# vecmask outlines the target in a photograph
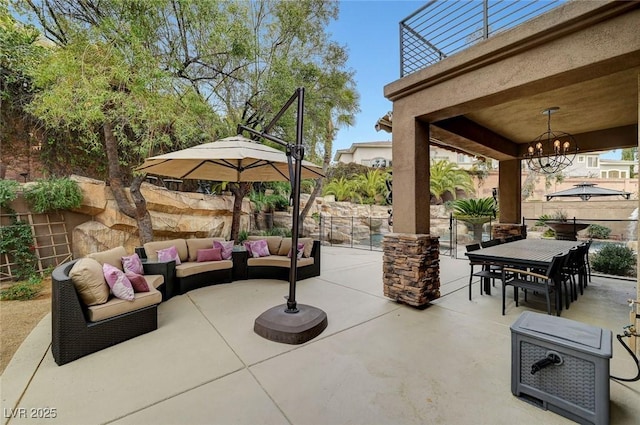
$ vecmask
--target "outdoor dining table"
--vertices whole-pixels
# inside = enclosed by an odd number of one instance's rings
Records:
[[[465,253],[471,262],[490,262],[496,265],[509,266],[524,268],[533,268],[546,269],[550,264],[554,256],[566,253],[572,248],[577,246],[582,242],[578,241],[572,241],[549,239],[523,239],[515,241],[509,242]],[[483,279],[484,290],[489,296],[491,293],[491,288],[490,279]],[[557,291],[556,301],[560,305],[559,295],[560,291]]]

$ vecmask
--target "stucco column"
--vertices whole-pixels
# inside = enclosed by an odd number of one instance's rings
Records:
[[[499,161],[499,219],[500,223],[509,223],[516,224],[521,222],[521,162],[518,158],[513,160]]]
[[[393,225],[395,233],[430,234],[430,188],[429,169],[430,162],[429,151],[429,125],[419,122],[412,116],[403,115],[394,109],[392,145],[393,167]]]

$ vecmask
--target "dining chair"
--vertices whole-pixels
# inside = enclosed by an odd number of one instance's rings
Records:
[[[569,294],[567,294],[565,305],[568,310],[570,302],[577,300],[577,291],[576,275],[578,275],[581,295],[582,293],[582,269],[581,265],[583,261],[580,257],[584,255],[578,247],[574,247],[569,250],[567,259],[561,269],[561,278],[566,289],[569,285]],[[565,294],[567,291],[565,288]]]
[[[491,239],[491,240],[480,242],[480,246],[483,248],[487,248],[493,246],[499,245],[503,243],[504,242],[500,239]],[[502,270],[502,265],[489,264],[491,265],[488,266],[492,272],[501,274]],[[492,284],[495,288],[495,279],[492,279]]]
[[[584,252],[585,258],[584,258],[586,269],[588,276],[588,282],[591,282],[591,271],[589,259],[589,250],[591,245],[593,241],[594,240],[590,239],[589,240],[585,242],[586,247]],[[585,280],[584,284],[585,289],[587,285],[587,280]]]
[[[483,295],[483,279],[487,278],[492,280],[493,285],[495,286],[495,279],[502,279],[502,270],[497,270],[491,267],[495,265],[489,262],[477,261],[470,261],[469,292],[469,300],[472,301],[472,286],[474,277],[480,278],[480,294]],[[472,252],[481,249],[480,244],[474,243],[475,244],[465,245],[466,252]],[[481,268],[479,270],[475,269],[477,267]]]
[[[569,253],[565,254],[554,256],[551,262],[544,273],[537,273],[533,271],[506,267],[503,268],[502,285],[502,315],[505,315],[506,295],[506,286],[514,286],[514,299],[517,308],[519,305],[519,289],[525,290],[525,303],[527,300],[527,292],[531,291],[545,294],[547,307],[547,313],[551,316],[551,293],[555,290],[560,291],[560,288],[556,288],[556,283],[560,281],[560,269],[566,261]],[[560,314],[561,304],[561,299],[557,298],[556,307],[557,316]]]
[[[503,243],[501,239],[490,239],[492,240],[484,241],[480,242],[480,246],[483,248],[487,248],[493,246],[499,245],[499,244]]]

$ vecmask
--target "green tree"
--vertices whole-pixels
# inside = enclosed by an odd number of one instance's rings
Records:
[[[630,148],[622,149],[621,154],[621,158],[622,160],[633,161],[637,161],[638,157],[638,148],[636,147],[632,147],[634,148]],[[635,175],[634,170],[634,166],[630,166],[629,171],[629,176],[634,179]]]
[[[464,170],[460,169],[457,165],[447,160],[441,160],[437,161],[433,161],[430,168],[430,192],[435,197],[437,202],[442,202],[443,194],[450,193],[455,200],[457,190],[461,190],[468,194],[473,193],[474,191],[473,181],[469,174]]]
[[[309,87],[305,115],[304,139],[309,159],[317,158],[328,115],[335,102],[331,95],[339,87],[330,78],[335,73],[339,74],[346,60],[332,62],[332,58],[346,58],[345,49],[330,42],[324,28],[337,17],[338,3],[318,0],[304,0],[296,2],[266,1],[256,2],[197,0],[157,0],[153,2],[133,2],[117,0],[84,0],[81,8],[74,0],[20,0],[22,14],[29,12],[37,18],[49,37],[63,48],[53,56],[66,55],[71,57],[56,67],[50,63],[41,68],[42,74],[48,68],[61,78],[49,78],[40,105],[60,86],[57,94],[77,101],[71,115],[79,115],[77,108],[88,108],[79,118],[50,114],[49,108],[33,109],[49,125],[81,132],[84,149],[95,156],[104,155],[109,165],[109,180],[113,187],[125,184],[133,166],[143,157],[176,149],[235,133],[237,124],[244,123],[261,131],[298,86]],[[285,140],[295,140],[295,114],[289,111],[269,130]],[[228,188],[236,196],[231,238],[237,237],[242,198],[249,193],[250,185],[229,183]],[[136,195],[135,213],[142,214],[146,209],[140,197]],[[147,229],[150,225],[139,221],[140,229]],[[352,81],[347,71],[343,84]],[[132,191],[138,176],[131,177]],[[76,142],[56,140],[57,144]]]

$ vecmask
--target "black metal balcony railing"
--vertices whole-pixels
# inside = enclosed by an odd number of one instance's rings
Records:
[[[542,14],[566,2],[566,0],[460,0],[456,1],[440,0],[432,0],[400,22],[400,73],[402,77],[425,68],[490,36],[513,27]]]

